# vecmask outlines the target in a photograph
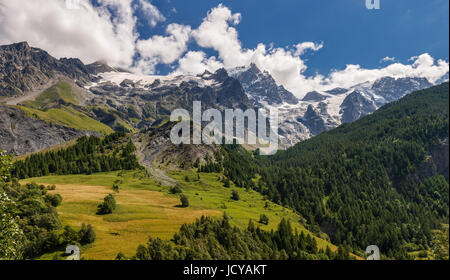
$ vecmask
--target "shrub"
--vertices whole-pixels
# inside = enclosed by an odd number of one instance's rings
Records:
[[[58,194],[46,194],[45,197],[45,201],[49,203],[54,207],[58,207],[62,202],[62,196]]]
[[[189,207],[189,201],[188,197],[183,194],[180,195],[181,206],[184,207]]]
[[[69,226],[65,226],[64,228],[64,232],[62,234],[62,238],[63,244],[68,245],[72,245],[78,243],[79,239],[79,234],[73,228]]]
[[[238,192],[234,190],[233,190],[232,194],[231,199],[236,201],[240,200],[240,197]]]
[[[266,225],[270,224],[269,223],[269,219],[265,214],[261,214],[260,218],[259,223]]]
[[[136,256],[137,260],[151,260],[150,253],[147,247],[142,245],[139,245],[137,249],[137,251]]]
[[[110,194],[104,198],[104,202],[98,206],[98,210],[97,214],[99,215],[110,214],[114,211],[116,207],[116,203],[115,199],[113,195]]]
[[[175,194],[181,194],[182,192],[182,191],[181,187],[177,185],[178,186],[175,186],[170,189],[170,193]]]
[[[80,231],[79,232],[80,239],[80,243],[84,245],[86,244],[90,244],[94,242],[96,238],[96,235],[91,225],[89,223],[87,226],[83,223]]]
[[[118,261],[123,260],[127,260],[127,257],[121,252],[119,252],[115,259],[116,260],[120,260]]]
[[[231,185],[230,180],[229,178],[226,178],[224,182],[224,187],[229,188],[230,188]]]

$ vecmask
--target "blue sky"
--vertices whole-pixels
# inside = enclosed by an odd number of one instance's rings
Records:
[[[87,64],[99,60],[105,60],[110,65],[128,69],[138,74],[153,75],[201,74],[206,70],[213,71],[223,67],[228,70],[253,63],[273,76],[276,82],[300,97],[312,90],[325,90],[336,87],[347,87],[386,76],[396,77],[425,77],[433,84],[449,71],[448,53],[449,45],[449,0],[381,0],[381,10],[367,10],[364,0],[279,0],[275,1],[257,0],[109,0],[0,0],[0,44],[28,41],[30,45],[46,50],[55,57],[77,57]]]
[[[435,58],[448,59],[449,45],[449,0],[380,0],[381,10],[368,10],[365,5],[365,0],[281,0],[274,1],[256,0],[228,0],[224,1],[206,0],[187,1],[183,0],[153,0],[152,3],[163,13],[167,20],[153,28],[143,25],[138,30],[143,38],[158,34],[163,34],[166,26],[173,22],[197,27],[210,9],[222,3],[236,13],[242,13],[242,20],[236,27],[239,33],[239,38],[244,48],[255,48],[258,43],[273,44],[277,47],[285,47],[305,41],[324,42],[324,47],[317,53],[310,53],[306,56],[308,67],[306,74],[322,73],[327,74],[333,69],[344,69],[346,64],[358,64],[366,68],[377,68],[385,65],[379,61],[385,57],[394,57],[401,62],[407,63],[408,59],[419,54],[428,53]],[[214,50],[206,52],[210,54],[215,54]],[[196,44],[192,43],[191,48],[196,48]],[[165,67],[159,67],[164,72]],[[173,12],[174,7],[177,12]]]

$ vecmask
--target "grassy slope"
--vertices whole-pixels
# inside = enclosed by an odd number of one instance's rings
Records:
[[[139,131],[135,128],[125,120],[124,119],[124,113],[122,113],[114,109],[103,106],[87,106],[86,108],[89,110],[93,110],[95,109],[103,111],[105,114],[109,114],[113,116],[117,121],[115,129],[117,129],[121,127],[126,129],[127,131],[131,132],[135,132]]]
[[[119,250],[128,256],[134,255],[137,245],[145,243],[149,236],[170,239],[183,223],[192,222],[203,215],[212,216],[220,216],[225,212],[231,216],[234,224],[240,227],[246,227],[250,218],[258,222],[260,214],[264,213],[270,218],[269,226],[260,225],[265,230],[275,229],[283,217],[290,219],[295,229],[308,232],[299,222],[301,217],[290,210],[272,203],[268,209],[264,208],[266,200],[259,193],[252,191],[248,192],[234,187],[228,188],[223,187],[221,182],[217,180],[219,174],[200,174],[201,178],[200,182],[193,182],[196,177],[195,173],[188,171],[173,171],[169,174],[179,181],[185,194],[189,197],[191,206],[187,208],[181,208],[177,207],[180,203],[177,195],[170,194],[168,187],[162,187],[151,178],[147,178],[138,171],[124,172],[122,177],[118,176],[119,172],[102,173],[90,175],[51,176],[24,180],[23,182],[36,182],[44,184],[56,184],[55,193],[60,193],[63,197],[63,204],[57,209],[64,224],[79,228],[83,222],[92,224],[97,235],[97,240],[91,245],[82,248],[82,256],[87,259],[114,259]],[[119,207],[112,215],[96,216],[96,207],[108,193],[112,193],[111,187],[115,180],[121,180],[120,187],[120,193],[115,196]],[[239,190],[241,201],[232,201],[230,198],[232,189]],[[317,239],[320,247],[324,248],[329,245],[335,251],[336,247],[323,239]],[[41,258],[45,259],[52,259],[54,254],[47,254]],[[192,178],[192,182],[185,181],[186,175]]]
[[[30,107],[36,109],[44,109],[47,105],[61,100],[67,103],[78,105],[78,102],[75,96],[72,86],[67,82],[60,81],[56,85],[51,87],[43,92],[33,101],[29,101],[23,102],[23,106]]]
[[[18,108],[25,112],[27,116],[34,118],[80,130],[84,130],[95,131],[104,134],[108,134],[114,132],[111,128],[70,107],[70,104],[78,105],[76,95],[71,85],[65,82],[59,82],[54,86],[44,91],[33,101],[24,101]],[[66,106],[51,107],[60,103],[66,104]]]
[[[72,108],[67,106],[63,106],[60,108],[53,108],[46,111],[41,111],[36,109],[19,106],[17,107],[26,113],[27,116],[38,119],[64,126],[80,130],[84,130],[95,131],[104,134],[108,134],[114,132],[111,128],[104,124],[103,124]]]

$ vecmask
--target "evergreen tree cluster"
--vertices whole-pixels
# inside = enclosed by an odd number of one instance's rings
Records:
[[[222,165],[220,162],[218,163],[210,161],[203,165],[202,165],[198,168],[198,172],[203,173],[221,173],[223,169],[222,170]]]
[[[0,183],[0,195],[6,195],[13,203],[6,209],[2,209],[1,217],[8,213],[13,217],[17,218],[18,231],[20,232],[20,238],[15,238],[14,242],[20,250],[20,254],[16,255],[16,259],[30,259],[55,250],[62,250],[66,245],[80,244],[84,245],[94,242],[95,238],[95,233],[91,225],[83,225],[80,231],[76,231],[68,226],[61,233],[61,223],[55,207],[60,205],[62,199],[60,195],[47,193],[48,188],[42,185],[32,184],[21,185],[15,181],[8,183]],[[0,244],[7,241],[2,239],[9,236],[3,236],[3,220],[0,226]],[[14,257],[6,254],[0,245],[0,260],[5,254],[7,259]],[[10,246],[8,246],[5,250],[9,250]]]
[[[111,214],[116,208],[116,201],[113,195],[112,194],[108,194],[104,199],[103,203],[98,206],[98,209],[97,214],[100,215],[104,215]]]
[[[135,258],[139,260],[307,260],[352,259],[347,250],[341,248],[335,253],[329,248],[319,249],[315,238],[308,234],[294,232],[289,221],[282,220],[276,231],[263,231],[250,220],[248,228],[244,230],[231,226],[229,217],[225,214],[222,219],[215,219],[207,217],[203,217],[192,224],[184,224],[179,232],[175,234],[172,242],[162,240],[158,238],[150,238],[146,246],[142,245],[138,247]]]
[[[46,176],[52,174],[62,175],[73,174],[88,174],[121,170],[132,170],[138,168],[139,164],[134,153],[136,149],[134,145],[131,141],[123,143],[124,133],[119,132],[109,135],[102,139],[94,136],[78,138],[76,144],[60,150],[34,154],[23,160],[15,162],[12,172],[12,176],[21,179]]]

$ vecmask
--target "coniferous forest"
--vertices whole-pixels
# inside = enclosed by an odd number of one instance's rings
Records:
[[[45,153],[34,154],[21,161],[16,162],[12,171],[12,176],[20,179],[46,176],[50,174],[64,175],[69,174],[88,174],[121,170],[132,170],[138,168],[139,164],[134,153],[136,149],[132,142],[124,142],[125,133],[121,132],[117,132],[109,135],[102,139],[94,136],[79,138],[75,145],[62,149]]]
[[[136,254],[133,258],[140,260],[334,260],[343,260],[352,259],[348,251],[341,247],[334,253],[329,247],[325,249],[319,249],[315,237],[302,233],[294,232],[289,221],[282,220],[276,231],[267,232],[260,229],[250,220],[248,227],[244,230],[231,226],[229,217],[225,214],[222,219],[214,219],[207,217],[202,217],[192,224],[184,224],[178,233],[173,236],[173,243],[156,238],[150,238],[146,246],[142,245],[138,247]]]
[[[439,86],[413,93],[398,101],[383,107],[373,114],[351,124],[346,124],[338,128],[301,143],[285,151],[281,151],[272,157],[258,157],[257,153],[251,154],[238,146],[224,146],[223,165],[227,176],[240,187],[252,187],[268,197],[275,202],[293,208],[306,218],[312,232],[326,232],[335,244],[345,245],[363,251],[368,244],[377,244],[388,257],[400,259],[407,258],[407,246],[412,243],[424,249],[432,243],[432,229],[440,228],[442,223],[448,223],[449,205],[449,190],[448,171],[438,171],[432,155],[440,152],[439,148],[446,140],[448,146],[449,122],[448,82]]]

